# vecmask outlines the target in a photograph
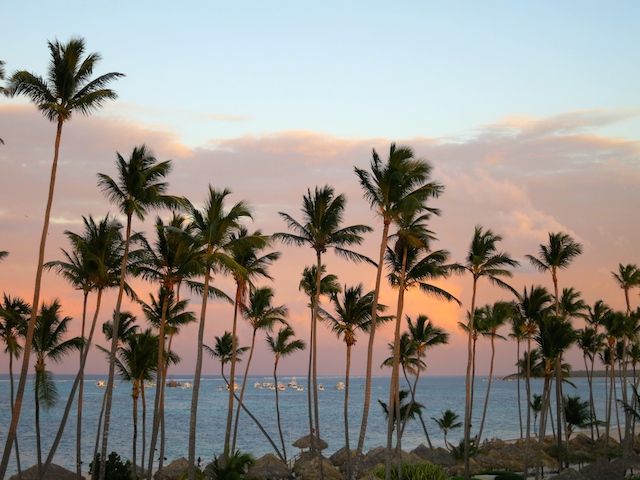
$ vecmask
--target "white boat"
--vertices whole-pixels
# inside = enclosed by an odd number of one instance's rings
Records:
[[[240,387],[235,381],[233,386],[234,390],[236,390],[240,389]],[[229,385],[228,386],[227,384],[226,389],[229,390]]]
[[[186,382],[182,385],[182,389],[187,389],[192,387],[192,384],[190,382]]]
[[[262,389],[263,387],[261,383],[259,382],[257,382],[254,384],[254,388],[258,389]]]
[[[271,390],[275,390],[277,388],[272,384],[271,384],[267,387]]]
[[[341,382],[341,381],[337,383],[334,388],[336,390],[344,390],[345,388],[344,382]]]
[[[296,379],[294,376],[291,381],[288,384],[289,387],[292,388],[296,389],[298,388]]]
[[[104,381],[99,381],[94,384],[98,387],[106,387],[106,382]]]
[[[302,386],[297,386],[296,390],[299,391],[304,391],[304,387]]]
[[[318,384],[318,390],[323,391],[324,389],[324,388],[323,384]]]
[[[280,382],[278,382],[277,388],[282,391],[284,391],[286,388],[284,384]]]

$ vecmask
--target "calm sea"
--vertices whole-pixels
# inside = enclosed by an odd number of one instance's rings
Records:
[[[196,456],[206,461],[221,453],[226,419],[227,390],[218,390],[224,383],[220,376],[207,376],[202,379],[199,406]],[[452,409],[463,418],[465,395],[465,378],[458,376],[426,377],[420,379],[416,400],[425,406],[423,414],[431,440],[437,446],[444,446],[442,434],[431,417],[438,417],[445,409]],[[519,426],[516,381],[493,380],[483,438],[515,439],[519,437]],[[336,376],[324,376],[319,379],[325,390],[319,391],[320,435],[330,445],[324,454],[330,454],[344,445],[344,390],[336,390],[334,386],[345,378]],[[188,453],[189,414],[192,389],[166,388],[166,416],[167,442],[165,455],[169,462]],[[298,451],[290,445],[297,439],[309,433],[308,426],[306,377],[297,376],[296,381],[305,391],[289,388],[279,393],[282,422],[288,457]],[[111,432],[108,451],[117,451],[123,459],[132,457],[132,402],[130,384],[118,383],[114,393]],[[105,389],[97,386],[97,382],[106,380],[106,375],[88,375],[85,380],[83,415],[83,471],[87,473],[94,446],[99,413]],[[275,405],[275,392],[267,388],[257,389],[253,384],[273,381],[273,377],[251,376],[248,380],[244,403],[272,437],[275,443],[279,445]],[[389,380],[386,376],[373,379],[369,426],[364,450],[386,444],[386,421],[377,399],[388,402]],[[18,433],[23,469],[36,463],[36,442],[34,420],[33,384],[28,382]],[[55,379],[59,389],[60,399],[56,407],[41,413],[41,424],[45,456],[55,435],[74,377],[70,375],[57,375]],[[271,452],[271,446],[250,418],[242,412],[237,447],[258,457]],[[350,386],[349,415],[350,445],[357,445],[364,395],[364,377],[352,377]],[[54,462],[75,471],[75,415],[71,414]],[[0,440],[4,444],[10,419],[8,375],[0,375]],[[477,377],[476,382],[472,433],[476,433],[480,423],[488,377]],[[403,448],[408,451],[427,441],[420,422],[416,420],[409,423],[403,437]],[[594,379],[595,399],[598,417],[605,418],[605,378]],[[565,385],[565,394],[577,395],[588,401],[588,384],[585,378],[571,379],[577,388]],[[449,433],[448,442],[457,443],[462,433],[460,428]],[[172,375],[170,379],[180,383],[193,382],[189,376]],[[145,390],[150,412],[155,392],[153,387]],[[541,394],[542,380],[532,380],[532,392]],[[278,379],[287,385],[295,377],[285,376]],[[8,470],[15,474],[17,468],[13,457]],[[524,382],[521,382],[523,409],[525,404]],[[150,437],[151,414],[147,422]],[[138,438],[141,445],[141,424]]]

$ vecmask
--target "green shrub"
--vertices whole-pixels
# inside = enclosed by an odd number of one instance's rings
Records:
[[[402,478],[405,480],[448,480],[449,476],[441,467],[427,462],[411,465],[404,463],[402,465]],[[383,479],[385,478],[385,467],[378,467],[372,472],[375,477]],[[391,480],[398,480],[398,475],[397,466],[393,465],[391,471]]]
[[[205,475],[215,480],[238,480],[242,479],[247,470],[255,461],[251,454],[246,454],[236,451],[233,455],[228,458],[224,457],[214,457],[214,461],[205,468]]]
[[[111,480],[132,480],[132,475],[131,462],[127,460],[127,461],[123,463],[119,455],[115,452],[111,452],[106,461],[105,474],[105,478]],[[90,463],[89,473],[92,480],[96,480],[99,478],[100,462],[100,454],[97,454],[93,462]]]

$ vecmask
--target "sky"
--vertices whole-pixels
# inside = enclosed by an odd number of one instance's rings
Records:
[[[458,1],[352,2],[266,2],[110,2],[108,9],[68,0],[61,9],[25,9],[16,1],[3,6],[0,55],[8,75],[19,69],[45,75],[49,60],[47,41],[83,37],[88,51],[102,53],[95,75],[116,71],[127,75],[111,85],[119,97],[88,118],[77,115],[64,125],[46,260],[61,260],[60,248],[69,249],[64,232],[82,230],[82,215],[98,218],[117,213],[97,188],[97,172],[115,176],[116,151],[127,159],[134,147],[146,144],[160,160],[171,159],[170,192],[202,205],[209,186],[231,189],[230,204],[244,199],[252,205],[254,221],[248,226],[270,234],[287,230],[278,212],[286,212],[299,220],[303,194],[317,186],[330,185],[348,198],[344,224],[367,224],[374,228],[357,251],[376,258],[382,227],[362,195],[353,167],[368,168],[373,148],[385,159],[391,142],[408,146],[433,165],[433,179],[445,185],[444,194],[431,204],[443,213],[429,224],[438,238],[433,247],[450,250],[452,260],[463,262],[476,224],[502,235],[501,249],[521,262],[509,283],[518,291],[536,284],[552,289],[551,276],[536,272],[525,259],[547,241],[549,232],[566,232],[583,245],[584,253],[559,275],[560,287],[575,287],[589,305],[600,299],[617,309],[624,309],[624,297],[610,274],[621,264],[639,264],[640,120],[639,2],[631,1]],[[0,249],[11,253],[0,265],[0,290],[31,301],[56,128],[23,98],[0,98],[0,231]],[[466,367],[466,338],[457,326],[470,307],[472,279],[467,275],[437,282],[462,301],[462,307],[409,291],[405,311],[407,315],[425,314],[450,334],[450,343],[427,353],[427,375],[463,375]],[[271,269],[277,304],[287,304],[297,337],[309,339],[308,299],[298,289],[301,271],[316,260],[311,249],[274,245],[283,256]],[[45,273],[41,299],[47,302],[59,297],[65,314],[74,318],[70,334],[80,334],[81,295],[53,273]],[[344,374],[346,346],[324,327],[320,327],[319,374]],[[347,263],[328,251],[325,264],[342,284],[374,287],[375,268]],[[231,327],[232,306],[213,300],[208,309],[205,344]],[[197,327],[192,325],[173,341],[182,361],[174,370],[187,375],[194,370]],[[515,371],[516,342],[497,342],[496,375]],[[271,374],[273,359],[260,333],[250,374]],[[377,366],[388,356],[392,330],[387,326],[377,337],[373,374],[389,374]],[[511,293],[480,282],[477,304],[514,299]],[[306,371],[306,352],[281,361],[280,373],[303,376]],[[352,374],[364,375],[367,339],[361,334],[353,352]],[[490,344],[480,340],[477,372],[488,373]],[[101,353],[90,355],[88,372],[104,374],[108,367]],[[134,222],[134,230],[151,234],[156,213],[166,217],[168,212],[152,212],[145,222]],[[69,357],[62,365],[49,365],[54,372],[74,373],[78,361]],[[107,320],[117,297],[112,291],[104,301],[100,322]],[[396,292],[385,286],[380,299],[395,312]],[[567,357],[576,369],[582,368],[582,355],[574,348]],[[229,279],[216,278],[216,285],[231,295],[234,287]],[[144,300],[155,289],[137,280],[136,286]],[[219,374],[219,365],[206,358],[204,374]],[[242,324],[240,342],[248,345],[251,331]],[[0,356],[0,373],[8,372],[7,356]],[[190,309],[199,312],[200,299],[193,295]],[[640,303],[637,289],[630,298],[634,309]]]

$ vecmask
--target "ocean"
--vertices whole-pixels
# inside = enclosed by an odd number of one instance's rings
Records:
[[[199,400],[196,457],[201,457],[205,463],[221,453],[225,431],[228,394],[221,376],[204,376],[202,380]],[[416,400],[424,406],[423,415],[431,441],[436,446],[444,446],[443,435],[431,417],[439,417],[444,410],[451,409],[464,418],[465,380],[463,376],[425,376],[420,378]],[[493,379],[483,438],[516,439],[520,436],[517,397],[517,381]],[[291,444],[309,432],[306,376],[279,376],[279,381],[286,385],[294,379],[303,391],[288,387],[279,393],[282,427],[289,458],[299,452]],[[343,412],[345,391],[333,388],[345,378],[338,376],[323,376],[318,379],[325,389],[318,392],[320,423],[320,435],[329,445],[324,454],[329,455],[344,446],[344,419]],[[166,388],[166,464],[188,453],[189,416],[192,388]],[[117,382],[114,396],[108,452],[115,451],[124,459],[131,459],[133,434],[132,421],[133,404],[130,384]],[[105,389],[96,385],[101,381],[106,381],[106,375],[86,375],[85,382],[83,412],[83,472],[87,473],[93,452],[100,409]],[[260,422],[276,444],[280,446],[276,417],[275,390],[254,388],[255,383],[273,382],[273,376],[248,376],[244,404]],[[365,450],[386,444],[386,421],[378,399],[388,403],[389,377],[374,377],[372,384],[372,397]],[[18,433],[22,467],[26,468],[36,463],[36,439],[34,423],[33,382],[27,384]],[[60,397],[57,406],[47,411],[41,411],[41,427],[45,457],[57,431],[62,413],[74,379],[73,375],[55,375]],[[237,448],[244,452],[250,452],[257,458],[273,450],[258,428],[245,413],[241,412]],[[357,376],[350,379],[349,408],[350,447],[356,447],[360,428],[364,395],[364,376]],[[76,419],[72,410],[60,445],[53,462],[75,471]],[[8,375],[0,375],[0,441],[5,442],[10,419]],[[486,376],[476,377],[472,425],[472,434],[476,433],[480,424],[488,380]],[[409,422],[403,436],[403,449],[408,451],[427,441],[421,423],[418,419]],[[594,399],[599,420],[605,418],[605,378],[595,378],[594,383]],[[589,397],[587,378],[571,378],[574,388],[566,383],[564,389],[565,395],[579,396],[586,401]],[[150,437],[152,409],[155,387],[145,389],[148,404],[147,436]],[[447,441],[456,445],[463,434],[461,428],[448,433]],[[194,381],[192,376],[170,375],[168,379],[183,384]],[[141,452],[142,408],[139,400],[138,458]],[[541,393],[543,380],[533,379],[531,393]],[[521,389],[524,422],[526,418],[524,380]],[[18,470],[13,455],[8,470],[12,474]]]

